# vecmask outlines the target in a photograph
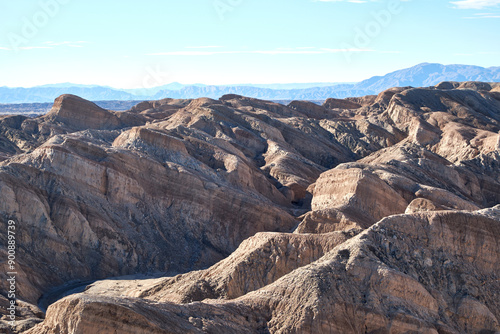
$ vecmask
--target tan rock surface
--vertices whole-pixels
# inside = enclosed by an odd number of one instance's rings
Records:
[[[335,247],[357,234],[361,230],[350,230],[345,232],[336,232],[319,235],[304,235],[262,232],[246,240],[227,258],[205,270],[191,272],[171,278],[144,280],[138,280],[125,284],[111,280],[101,281],[87,287],[86,291],[91,294],[137,297],[163,302],[189,303],[206,299],[233,299],[265,286],[298,268],[313,262]]]
[[[92,129],[112,130],[124,127],[124,123],[137,125],[145,123],[142,118],[126,112],[120,113],[112,112],[99,107],[93,103],[73,95],[62,95],[56,99],[50,112],[42,117],[47,121],[53,123],[59,123],[69,127],[73,130]]]
[[[323,119],[328,118],[333,118],[338,117],[338,113],[332,112],[334,111],[329,110],[323,106],[320,106],[312,102],[304,101],[293,101],[287,106],[290,108],[299,112],[309,118]]]
[[[287,105],[233,95],[212,99],[146,101],[126,112],[111,112],[74,96],[60,96],[49,115],[32,119],[16,116],[0,118],[0,226],[13,218],[18,224],[19,300],[24,304],[17,332],[39,323],[42,316],[34,305],[41,294],[72,280],[90,280],[123,276],[93,284],[85,293],[63,299],[49,307],[46,320],[29,333],[104,333],[125,332],[182,333],[186,332],[239,333],[391,332],[456,333],[498,331],[499,209],[484,209],[500,204],[500,103],[496,83],[445,83],[429,88],[397,87],[373,96],[340,100],[357,108],[333,110],[297,100]],[[183,273],[174,277],[144,280],[125,276],[153,272]],[[5,278],[0,277],[0,292],[6,291]],[[5,329],[5,317],[0,326]]]
[[[373,223],[384,217],[394,214],[400,213],[408,204],[401,196],[378,177],[370,172],[355,168],[349,168],[347,169],[333,169],[321,175],[318,179],[314,188],[312,204],[312,210],[318,210],[339,207],[345,205],[355,206],[357,211],[373,218]]]
[[[49,333],[58,325],[63,331],[71,328],[74,332],[96,329],[101,322],[110,333],[111,324],[134,330],[135,323],[126,326],[124,320],[129,317],[146,319],[139,322],[152,331],[161,323],[163,333],[180,333],[184,331],[230,333],[255,333],[263,330],[273,333],[297,332],[304,333],[335,333],[384,332],[390,328],[393,333],[416,332],[421,333],[494,332],[499,330],[500,252],[498,239],[500,234],[500,209],[473,212],[444,212],[398,215],[386,218],[359,235],[339,245],[316,262],[296,270],[265,287],[232,301],[208,300],[201,303],[178,305],[167,303],[154,304],[143,299],[96,296],[89,292],[64,299],[51,306],[44,323],[35,327],[36,333]]]
[[[357,109],[361,107],[361,105],[353,101],[352,101],[345,99],[341,99],[329,98],[324,102],[323,106],[328,109]]]

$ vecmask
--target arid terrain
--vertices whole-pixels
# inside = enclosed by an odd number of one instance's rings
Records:
[[[7,325],[8,284],[5,270],[0,273],[0,333],[50,334],[175,333],[500,333],[500,83],[468,82],[444,82],[428,88],[393,88],[372,96],[326,100],[323,105],[297,100],[287,105],[235,95],[226,95],[218,99],[169,99],[141,102],[125,112],[109,111],[74,95],[61,95],[47,114],[34,118],[18,115],[0,116],[0,244],[7,245],[7,221],[16,222],[17,316],[14,328]],[[83,291],[50,304],[45,314],[37,305],[41,297],[63,284],[96,280]],[[138,279],[138,275],[154,274],[157,278]],[[7,259],[7,249],[2,246],[0,259]]]

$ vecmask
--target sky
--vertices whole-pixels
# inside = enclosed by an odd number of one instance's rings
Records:
[[[149,88],[175,82],[186,84],[245,84],[331,82],[355,82],[425,62],[477,65],[485,67],[500,66],[500,45],[498,38],[500,27],[500,0],[218,0],[123,0],[119,1],[85,0],[32,0],[14,1],[0,0],[0,86],[21,87],[69,82],[73,83],[102,85],[118,88]]]

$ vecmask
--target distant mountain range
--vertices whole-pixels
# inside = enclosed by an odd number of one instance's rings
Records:
[[[393,72],[383,76],[376,76],[358,83],[337,83],[277,84],[219,85],[205,85],[201,84],[185,85],[178,83],[173,83],[163,86],[146,89],[117,89],[105,86],[91,85],[80,85],[68,83],[46,85],[27,88],[18,88],[0,87],[0,103],[34,103],[51,102],[61,94],[73,94],[92,101],[121,100],[155,100],[165,98],[194,98],[203,97],[218,98],[226,94],[237,94],[256,98],[272,100],[323,100],[330,97],[339,98],[352,97],[376,94],[386,89],[397,86],[408,86],[419,87],[435,85],[443,81],[473,81],[500,82],[500,67],[492,67],[486,68],[469,65],[447,65],[428,63],[423,63],[413,67]]]

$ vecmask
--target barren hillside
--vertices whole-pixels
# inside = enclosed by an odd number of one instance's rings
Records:
[[[7,325],[8,285],[4,272],[0,273],[0,330],[9,333],[332,333],[496,333],[500,329],[500,84],[477,82],[444,82],[429,88],[400,87],[362,98],[328,99],[322,106],[298,100],[286,105],[230,94],[218,99],[169,99],[142,102],[125,112],[109,111],[74,95],[59,96],[48,114],[35,118],[0,115],[0,224],[5,232],[9,220],[16,221],[18,322],[13,330]],[[44,313],[36,306],[40,297],[66,282],[97,280],[83,292],[58,300]],[[161,279],[105,278],[163,272]],[[2,246],[7,244],[7,234],[1,233]],[[7,248],[1,247],[2,259],[7,257]]]

